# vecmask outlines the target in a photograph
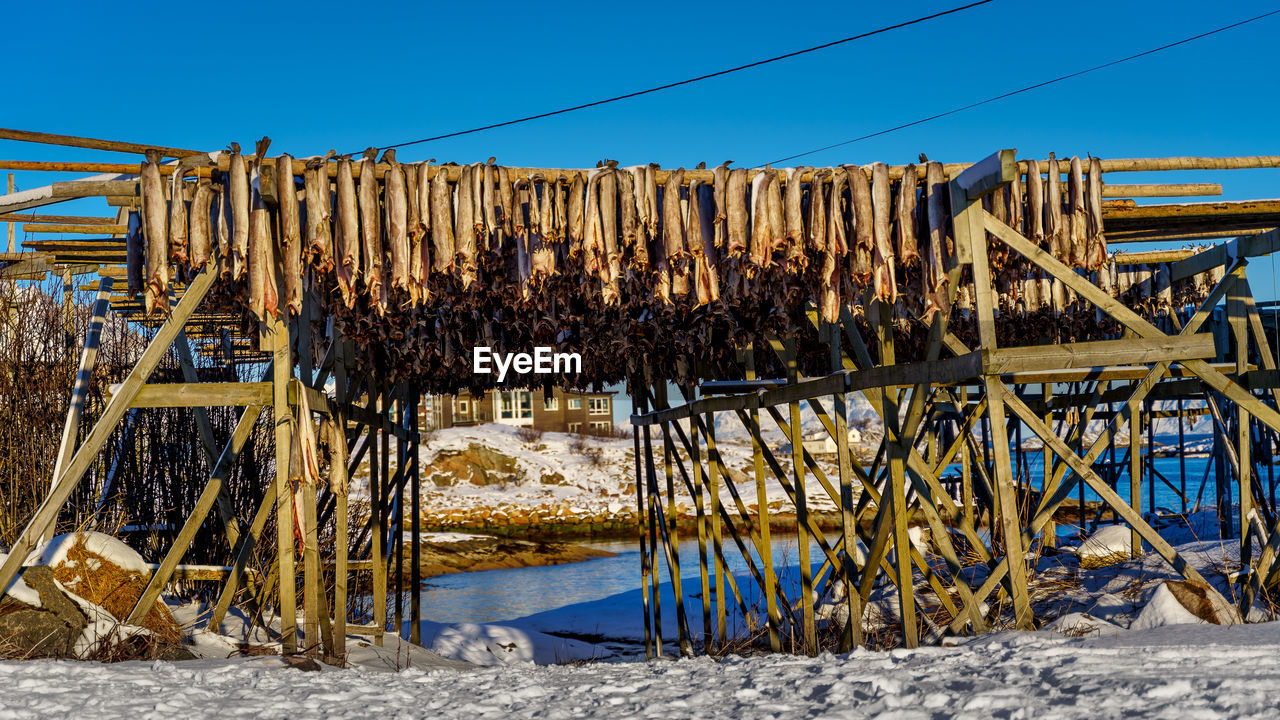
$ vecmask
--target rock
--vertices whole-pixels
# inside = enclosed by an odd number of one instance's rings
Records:
[[[1130,625],[1131,630],[1145,629],[1170,625],[1206,623],[1206,621],[1189,611],[1182,603],[1170,588],[1170,583],[1165,582],[1158,585],[1151,598]]]
[[[1220,594],[1212,591],[1205,585],[1189,581],[1171,580],[1164,582],[1168,589],[1184,608],[1197,617],[1206,622],[1221,625],[1238,624],[1242,622],[1239,612],[1236,608],[1225,601]]]
[[[59,589],[49,568],[44,566],[25,567],[22,577],[27,585],[39,593],[41,607],[35,607],[6,596],[0,597],[0,639],[21,657],[34,658],[64,658],[73,656],[75,644],[87,625],[88,619],[78,606]]]
[[[423,474],[428,474],[438,486],[444,486],[437,477],[452,478],[456,481],[448,484],[467,483],[483,486],[520,481],[524,476],[524,471],[514,458],[472,442],[465,450],[458,451],[454,450],[441,451],[429,465],[423,470]]]

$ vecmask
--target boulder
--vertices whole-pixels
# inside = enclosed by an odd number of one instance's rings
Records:
[[[23,658],[66,658],[75,656],[75,646],[88,624],[88,617],[57,585],[50,569],[44,566],[25,567],[20,580],[40,597],[38,603],[25,602],[10,595],[0,596],[0,643],[7,645],[5,654]]]

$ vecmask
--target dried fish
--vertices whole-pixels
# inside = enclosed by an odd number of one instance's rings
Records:
[[[520,211],[515,204],[515,196],[509,170],[504,166],[498,168],[498,193],[501,215],[501,227],[507,235],[513,235],[514,229],[513,216]]]
[[[187,183],[183,180],[188,168],[178,165],[171,178],[168,226],[169,261],[181,267],[187,264],[189,255],[188,218],[186,191]]]
[[[248,227],[249,233],[248,262],[250,307],[259,320],[265,320],[268,315],[275,317],[279,315],[279,292],[276,283],[276,266],[270,214],[263,200],[261,192],[261,164],[270,141],[265,137],[257,143],[251,175],[251,208]]]
[[[528,188],[528,204],[529,212],[527,253],[529,257],[530,273],[534,278],[547,277],[555,274],[555,253],[550,244],[551,228],[554,218],[552,191],[552,183],[547,183],[543,177],[538,174]],[[538,197],[541,189],[541,201]]]
[[[630,258],[633,266],[635,257],[634,249],[637,243],[637,223],[638,217],[635,193],[635,177],[629,169],[623,169],[617,172],[617,179],[619,194],[619,214],[621,230],[621,253]]]
[[[747,205],[747,169],[737,168],[729,171],[726,189],[726,215],[728,227],[727,246],[728,258],[734,259],[748,252],[750,237],[748,233],[749,213]]]
[[[603,267],[604,259],[603,233],[599,199],[599,181],[603,170],[597,168],[588,172],[586,187],[586,198],[583,249],[582,254],[584,272],[590,276],[598,275]]]
[[[802,246],[806,240],[804,231],[803,210],[803,187],[801,181],[801,177],[812,170],[805,167],[797,167],[786,170],[785,209],[785,229],[786,237],[793,243]]]
[[[917,173],[915,164],[908,164],[903,170],[903,177],[899,183],[896,207],[896,260],[906,266],[917,262],[920,256],[917,245],[916,210]]]
[[[949,190],[944,170],[940,163],[930,162],[926,165],[925,178],[925,200],[927,215],[928,239],[926,261],[923,270],[925,318],[931,321],[936,313],[946,313],[948,306],[948,264],[951,257],[949,231],[950,225],[947,207]]]
[[[486,212],[484,206],[485,199],[483,178],[484,178],[483,163],[475,163],[470,166],[472,186],[471,195],[473,205],[472,216],[475,236],[477,243],[477,253],[491,250],[490,244],[491,238],[486,225]]]
[[[462,166],[459,180],[455,192],[456,216],[454,221],[456,265],[463,289],[468,289],[475,278],[477,266],[476,256],[477,252],[476,237],[473,166]]]
[[[513,221],[516,243],[516,270],[522,294],[527,297],[535,269],[532,257],[532,245],[539,240],[537,224],[533,218],[525,219],[525,210],[526,206],[532,215],[536,210],[536,194],[531,186],[531,182],[542,182],[541,176],[535,176],[531,179],[517,178],[512,187],[514,212]]]
[[[671,295],[679,297],[689,293],[689,257],[684,236],[686,210],[682,203],[681,192],[685,170],[683,167],[669,173],[662,193],[662,229],[666,263],[669,268],[671,280]]]
[[[169,280],[168,221],[164,189],[159,170],[161,159],[159,151],[149,149],[145,154],[146,160],[142,163],[140,180],[143,211],[143,229],[146,239],[146,269],[145,308],[147,314],[167,308]]]
[[[248,170],[238,144],[232,143],[228,177],[231,220],[229,224],[231,229],[230,278],[239,279],[245,275],[248,258],[250,201]]]
[[[716,212],[714,218],[714,244],[717,249],[724,247],[727,241],[727,203],[726,199],[730,172],[728,166],[728,161],[718,166],[713,170],[713,201]]]
[[[229,174],[224,177],[224,181],[215,188],[217,206],[216,225],[218,256],[218,271],[221,278],[226,279],[230,278],[232,270],[231,265],[232,254],[234,214],[231,201]]]
[[[1027,216],[1030,233],[1027,237],[1037,243],[1043,243],[1045,236],[1045,229],[1043,183],[1039,170],[1039,162],[1034,160],[1025,161],[1026,174]]]
[[[851,271],[860,285],[865,285],[872,276],[874,265],[875,239],[873,203],[871,189],[867,176],[861,167],[854,165],[844,165],[850,196],[854,230],[854,239],[851,252]]]
[[[585,233],[585,186],[581,173],[574,173],[569,189],[568,208],[568,221],[569,257],[576,258],[581,255]]]
[[[203,177],[197,179],[195,191],[192,199],[189,217],[189,262],[191,267],[198,270],[206,266],[211,257],[213,237],[212,217],[214,196],[213,188],[209,178]]]
[[[786,232],[781,182],[785,175],[784,171],[777,171],[766,169],[765,171],[769,176],[769,181],[767,189],[767,210],[769,219],[770,235],[770,247],[771,253],[783,249],[786,244]]]
[[[500,227],[498,216],[499,201],[498,194],[496,168],[494,164],[495,158],[491,157],[483,167],[482,189],[483,215],[485,236],[491,238]]]
[[[1070,249],[1066,241],[1067,232],[1064,226],[1062,214],[1061,185],[1061,175],[1054,153],[1050,153],[1048,162],[1049,168],[1046,186],[1046,199],[1044,209],[1044,228],[1046,235],[1049,239],[1049,250],[1056,259],[1065,263],[1070,263]],[[1055,302],[1059,294],[1055,291]]]
[[[1087,215],[1085,207],[1085,191],[1081,162],[1078,156],[1073,156],[1071,160],[1068,184],[1069,216],[1068,221],[1068,237],[1073,267],[1088,269],[1087,247]]]
[[[394,150],[390,149],[384,152],[383,162],[389,165],[384,178],[385,235],[391,261],[390,284],[392,288],[407,292],[409,288],[410,244],[408,233],[409,220],[407,183],[403,167],[396,159]]]
[[[327,173],[327,160],[323,158],[312,158],[305,164],[304,179],[304,191],[306,204],[307,226],[306,236],[307,255],[312,266],[322,273],[327,272],[333,268],[334,262],[333,255],[334,251],[331,227],[330,185]]]
[[[753,266],[760,268],[768,267],[771,263],[772,255],[772,234],[770,226],[768,195],[768,186],[773,174],[769,171],[760,171],[752,178],[751,189],[751,241],[750,256]]]
[[[366,293],[370,299],[372,306],[381,314],[386,310],[384,283],[383,277],[385,260],[382,244],[381,212],[379,205],[379,188],[376,176],[375,148],[368,148],[364,153],[361,161],[358,194],[360,220],[363,275]]]
[[[1102,173],[1100,160],[1096,157],[1091,157],[1089,163],[1087,205],[1087,231],[1088,235],[1087,256],[1087,263],[1088,267],[1095,269],[1103,266],[1107,261],[1107,250],[1105,237],[1103,233],[1102,206]]]
[[[647,233],[649,238],[655,242],[659,239],[658,226],[663,219],[658,207],[657,176],[658,165],[651,163],[645,168],[645,197],[647,205]]]
[[[453,228],[453,214],[452,195],[446,167],[439,167],[431,181],[430,202],[432,244],[433,248],[433,270],[438,273],[446,274],[451,272],[455,261],[455,238]]]
[[[282,273],[285,305],[289,313],[295,317],[301,314],[302,304],[302,245],[300,211],[295,183],[292,157],[285,153],[276,159],[275,191],[278,205],[279,241],[283,264]]]
[[[698,180],[690,182],[689,222],[686,233],[686,240],[694,256],[694,274],[697,305],[703,305],[718,301],[720,297],[719,278],[717,267],[719,250],[715,243],[717,209],[714,187],[710,187]]]
[[[618,235],[617,201],[618,193],[616,171],[611,168],[602,173],[599,182],[600,219],[602,234],[602,266],[600,274],[602,282],[602,297],[606,305],[616,305],[620,300],[618,282],[621,275]]]
[[[567,181],[563,175],[559,175],[549,184],[549,189],[552,193],[553,225],[555,233],[552,239],[557,243],[563,244],[566,240],[568,229],[568,214],[565,202],[565,188]]]
[[[890,232],[893,210],[889,175],[887,165],[878,161],[872,165],[871,191],[873,211],[874,244],[873,265],[875,296],[883,302],[892,302],[897,298],[895,258]]]
[[[128,215],[126,237],[126,263],[127,295],[131,298],[135,297],[143,290],[145,270],[145,245],[146,241],[142,227],[143,223],[141,214],[137,211],[130,211]]]
[[[349,156],[339,158],[336,183],[337,219],[335,226],[335,249],[336,263],[335,268],[338,285],[344,304],[349,308],[354,307],[355,299],[356,280],[361,270],[360,224],[352,162]]]
[[[828,228],[826,203],[828,194],[826,188],[826,180],[830,175],[830,171],[823,169],[815,169],[812,174],[812,178],[809,188],[808,219],[808,246],[813,252],[826,254],[828,247],[827,236]]]

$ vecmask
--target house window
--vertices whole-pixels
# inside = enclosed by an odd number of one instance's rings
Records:
[[[580,432],[581,428],[581,423],[568,423],[567,427],[569,433],[576,433]]]
[[[589,399],[589,414],[609,414],[609,398],[605,397],[594,397]]]
[[[464,415],[468,414],[468,400],[458,400],[457,405],[459,414]]]
[[[532,396],[530,391],[499,391],[498,396],[499,418],[504,420],[530,418],[532,417]]]
[[[568,410],[581,410],[581,398],[569,398],[568,401]]]
[[[612,430],[612,423],[608,421],[594,421],[589,423],[590,430],[594,432],[608,432]]]
[[[544,411],[558,411],[558,398],[554,396],[544,398]]]

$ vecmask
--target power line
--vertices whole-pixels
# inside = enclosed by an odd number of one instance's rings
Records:
[[[527,122],[629,99],[730,74],[810,53],[943,17],[993,2],[995,0],[978,0],[973,2],[947,10],[785,54],[667,84],[556,110],[430,137],[388,145],[383,148],[397,148],[455,137]]]
[[[767,164],[773,165],[862,141],[918,125],[1013,96],[1140,58],[1257,21],[1280,13],[1280,8],[1266,13],[1135,54],[1011,91],[940,113],[848,140],[771,161]]]

